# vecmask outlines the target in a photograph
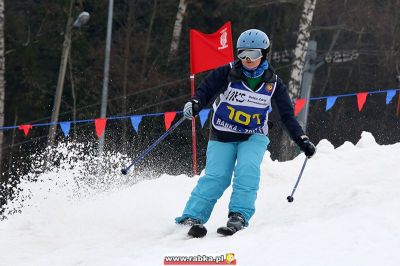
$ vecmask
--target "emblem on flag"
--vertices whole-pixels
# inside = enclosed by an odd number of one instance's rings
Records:
[[[227,34],[227,28],[224,28],[221,32],[220,41],[220,45],[222,45],[218,47],[218,50],[220,50],[224,49],[228,47]]]

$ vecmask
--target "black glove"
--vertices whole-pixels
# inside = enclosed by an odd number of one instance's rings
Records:
[[[190,120],[194,117],[200,112],[201,108],[198,100],[194,99],[192,99],[185,104],[184,108],[183,113],[186,118]]]
[[[308,158],[310,158],[315,154],[316,150],[316,148],[314,144],[309,140],[308,136],[304,135],[301,136],[295,140],[296,143],[299,147],[305,154]]]

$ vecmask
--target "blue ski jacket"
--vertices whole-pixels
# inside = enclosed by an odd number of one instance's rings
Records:
[[[201,110],[211,102],[218,103],[221,94],[223,94],[227,89],[230,82],[245,82],[245,77],[242,73],[242,64],[239,59],[232,64],[228,64],[220,67],[210,72],[202,81],[198,87],[193,98],[191,98],[199,102],[198,103]],[[263,73],[263,82],[268,83],[275,83],[275,90],[272,96],[271,100],[276,103],[281,119],[287,129],[290,136],[295,141],[305,134],[294,115],[294,111],[292,103],[288,94],[287,88],[282,81],[274,72],[270,67]],[[252,134],[245,133],[227,132],[216,129],[211,122],[210,131],[210,139],[225,142],[234,142],[247,140]]]

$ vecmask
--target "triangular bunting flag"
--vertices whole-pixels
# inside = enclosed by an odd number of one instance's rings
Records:
[[[166,112],[164,113],[164,117],[165,127],[167,131],[170,127],[176,115],[176,112]]]
[[[71,122],[60,122],[60,126],[63,132],[65,137],[68,137],[70,130],[70,128]]]
[[[32,127],[32,125],[20,125],[18,128],[18,129],[23,131],[25,136],[28,136],[29,132]]]
[[[134,115],[136,116],[131,116],[130,119],[131,119],[131,123],[133,127],[136,132],[137,133],[138,133],[140,122],[141,124],[142,116],[140,115]]]
[[[366,98],[368,94],[368,92],[360,92],[362,93],[357,93],[357,98],[358,108],[361,113],[361,111],[366,101]]]
[[[337,96],[330,96],[328,97],[327,98],[326,107],[326,111],[327,111],[332,108],[335,103],[337,99]]]
[[[386,103],[387,104],[389,104],[393,98],[395,96],[396,92],[395,90],[389,90],[388,92],[387,90]]]
[[[203,126],[204,128],[204,125],[208,117],[210,110],[211,109],[203,109],[205,110],[201,110],[199,113],[200,120],[202,128]]]
[[[296,99],[295,104],[294,111],[294,115],[297,116],[303,108],[306,103],[306,99],[302,98],[304,99]]]
[[[107,120],[107,118],[97,118],[99,119],[95,119],[95,124],[96,134],[99,139],[101,138],[104,132]]]

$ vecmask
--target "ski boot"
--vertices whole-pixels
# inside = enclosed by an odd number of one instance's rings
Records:
[[[197,219],[191,218],[190,217],[186,218],[178,223],[185,226],[189,226],[190,228],[187,234],[191,237],[196,238],[200,238],[204,237],[207,233],[207,230],[205,226]]]
[[[222,235],[225,236],[229,236],[234,234],[238,231],[243,229],[245,226],[245,221],[244,217],[240,213],[234,212],[230,213],[229,213],[228,217],[229,217],[227,224],[227,226],[221,227],[217,229],[217,233]]]

